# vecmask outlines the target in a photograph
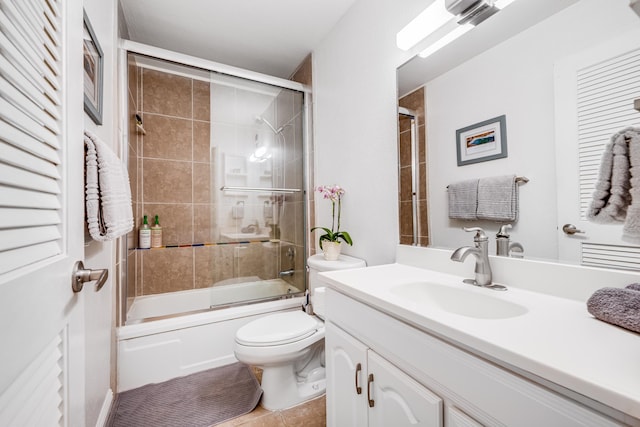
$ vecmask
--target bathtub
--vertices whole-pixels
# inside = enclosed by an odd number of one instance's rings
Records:
[[[137,297],[127,315],[127,324],[117,329],[117,388],[119,392],[212,368],[236,362],[233,350],[235,334],[238,328],[253,320],[274,312],[300,309],[304,299],[296,288],[279,279],[251,282],[157,295]],[[267,300],[274,295],[281,295],[288,292],[292,296],[283,299]],[[248,298],[256,298],[237,306],[234,302]]]

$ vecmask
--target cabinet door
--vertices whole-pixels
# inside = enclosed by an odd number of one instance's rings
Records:
[[[446,427],[483,427],[482,425],[458,409],[454,407],[446,407]]]
[[[363,344],[330,322],[326,322],[325,347],[327,378],[327,389],[326,393],[327,409],[327,427],[350,427],[367,426],[366,374],[367,370],[367,347]]]
[[[368,361],[369,373],[368,377],[367,392],[369,396],[369,425],[383,427],[416,426],[443,427],[442,400],[437,396],[371,350],[369,350]]]

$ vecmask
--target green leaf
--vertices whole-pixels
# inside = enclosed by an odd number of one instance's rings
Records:
[[[335,234],[336,240],[339,238],[340,238],[346,242],[348,244],[352,246],[353,244],[352,238],[351,237],[348,232],[344,231],[340,231]]]

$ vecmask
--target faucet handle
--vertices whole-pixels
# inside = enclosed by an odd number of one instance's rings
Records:
[[[474,237],[474,241],[487,241],[488,239],[482,228],[478,227],[472,227],[466,228],[468,227],[463,227],[463,230],[467,232],[476,232],[476,234]]]
[[[496,235],[497,238],[502,237],[510,237],[508,231],[506,231],[512,228],[512,225],[510,224],[505,224],[501,226],[497,234]]]

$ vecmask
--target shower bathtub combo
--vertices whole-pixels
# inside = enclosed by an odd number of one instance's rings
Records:
[[[148,250],[137,249],[133,234],[123,244],[122,253],[127,254],[118,291],[117,368],[118,392],[235,362],[234,337],[239,327],[270,313],[301,309],[307,284],[304,260],[308,255],[305,188],[307,123],[309,89],[302,84],[238,69],[124,40],[121,47],[121,73],[129,78],[120,86],[129,101],[122,119],[129,147],[127,158],[131,178],[134,215],[139,224],[142,215],[161,214],[165,246]],[[142,119],[132,125],[133,117]]]

